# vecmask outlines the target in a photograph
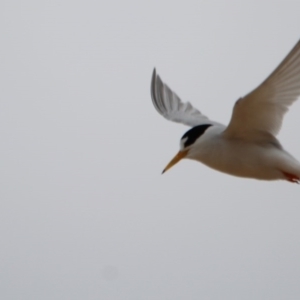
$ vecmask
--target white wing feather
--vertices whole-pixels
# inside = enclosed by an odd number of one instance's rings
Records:
[[[151,95],[153,104],[156,109],[162,116],[171,121],[182,123],[186,125],[191,127],[203,124],[220,124],[210,120],[188,102],[183,103],[180,99],[161,79],[156,73],[156,70],[154,69],[152,77],[151,86]]]
[[[255,138],[255,134],[259,132],[275,136],[279,131],[281,127],[284,115],[288,111],[288,107],[300,96],[300,41],[299,41],[287,56],[275,70],[263,83],[250,93],[237,101],[234,107],[231,120],[224,134],[225,136],[230,137],[250,138],[251,139]]]

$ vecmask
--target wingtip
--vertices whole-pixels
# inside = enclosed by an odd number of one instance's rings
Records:
[[[159,77],[156,72],[156,68],[154,67],[151,80],[151,84],[150,88],[151,92],[151,96],[153,101],[153,103],[155,107],[158,111],[160,114],[161,112],[159,108],[158,106],[157,108],[156,99],[156,92],[157,80]]]
[[[156,72],[156,68],[154,68],[153,71],[151,81],[151,85],[150,87],[152,99],[155,97],[155,86]]]
[[[152,78],[153,80],[156,76],[156,68],[154,67],[152,74]]]

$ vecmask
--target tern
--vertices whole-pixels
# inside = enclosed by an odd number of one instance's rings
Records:
[[[188,102],[184,103],[161,79],[154,68],[151,84],[151,94],[153,105],[162,116],[171,121],[182,123],[192,128],[185,133],[180,140],[180,150],[164,169],[163,173],[173,166],[183,158],[195,160],[221,172],[240,177],[262,180],[285,180],[295,183],[300,183],[300,163],[290,154],[284,148],[276,137],[281,127],[283,118],[289,107],[300,95],[300,40],[268,78],[250,93],[235,102],[230,122],[227,127],[217,122],[211,120],[194,107]]]

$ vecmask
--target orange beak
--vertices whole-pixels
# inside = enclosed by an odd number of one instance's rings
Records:
[[[185,150],[183,151],[179,151],[176,156],[172,159],[162,172],[162,174],[164,173],[177,163],[187,155],[188,151],[189,150]]]

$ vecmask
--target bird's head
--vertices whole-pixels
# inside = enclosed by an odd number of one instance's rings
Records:
[[[199,141],[201,137],[204,133],[212,124],[202,124],[204,125],[199,125],[192,128],[183,135],[180,141],[180,150],[164,169],[162,173],[163,174],[164,173],[182,159],[185,158],[193,158],[193,153],[194,153],[193,149],[197,146]]]

